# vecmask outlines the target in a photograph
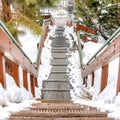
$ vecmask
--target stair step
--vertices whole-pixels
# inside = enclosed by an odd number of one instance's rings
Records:
[[[64,81],[62,82],[66,81],[70,81],[67,79],[61,79],[63,80],[59,79],[47,79],[47,81]]]
[[[55,66],[64,66],[62,67],[66,66],[65,67],[69,64],[67,63],[56,63],[52,62],[51,64],[50,62],[50,65]]]
[[[68,61],[65,57],[65,59],[55,59],[55,58],[51,60],[51,63],[68,63]],[[56,54],[56,53],[55,52],[55,54]]]
[[[42,100],[41,103],[34,103],[33,106],[27,109],[16,113],[12,113],[10,119],[8,120],[115,120],[111,118],[107,118],[107,113],[105,112],[101,112],[94,107],[90,107],[85,105],[76,104],[71,102],[72,101],[64,100]]]
[[[70,78],[67,76],[69,75],[64,74],[50,74],[48,78],[49,79],[57,79],[62,80]]]
[[[66,73],[67,69],[67,66],[63,66],[63,64],[61,65],[54,65],[51,69],[52,73],[54,71],[65,71]]]
[[[42,99],[49,100],[70,100],[71,99],[70,94],[70,89],[63,89],[65,90],[61,89],[63,90],[57,89],[53,90],[49,89],[43,89],[42,92]]]
[[[64,31],[66,29],[63,27],[58,27],[54,30],[59,31]]]
[[[54,81],[56,80],[52,81],[50,81],[46,80],[48,81],[43,81],[43,90],[44,88],[49,89],[54,89],[52,88],[57,89],[72,89],[72,87],[69,82],[70,81],[56,81],[58,80]]]
[[[69,47],[65,47],[61,46],[63,47],[52,47],[52,50],[68,50]]]
[[[69,47],[69,44],[53,44],[50,46],[55,47]]]
[[[64,41],[69,40],[63,36],[54,36],[56,37],[50,36],[49,39],[53,41],[53,40],[56,41]]]
[[[55,59],[60,59],[60,58],[64,59],[68,58],[68,55],[65,53],[52,53],[52,58]]]
[[[51,74],[67,74],[67,71],[51,71]]]
[[[47,117],[48,116],[44,117],[12,117],[8,120],[115,120],[111,118],[102,117],[98,118],[99,117],[95,118],[97,117],[81,117],[83,118],[79,117],[49,117],[51,116]]]
[[[26,117],[65,117],[69,118],[74,117],[80,117],[80,119],[78,120],[83,120],[81,119],[85,120],[83,118],[87,118],[86,120],[90,120],[88,119],[89,117],[92,118],[99,118],[98,120],[101,118],[105,118],[106,117],[107,119],[107,114],[103,112],[97,111],[99,110],[94,110],[94,109],[92,110],[88,108],[88,110],[86,109],[80,109],[82,108],[76,109],[71,109],[71,111],[67,105],[66,109],[61,109],[61,106],[59,105],[56,106],[59,108],[55,109],[54,108],[49,110],[48,108],[50,107],[46,108],[48,109],[37,110],[39,109],[35,110],[37,109],[24,110],[19,112],[15,114],[11,114],[17,117],[21,116]],[[49,103],[48,106],[50,105]]]
[[[56,50],[51,50],[52,53],[68,53],[68,50],[66,48],[65,50],[63,49],[57,50],[59,49],[54,49]]]

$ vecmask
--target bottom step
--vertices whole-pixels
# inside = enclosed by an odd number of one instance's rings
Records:
[[[42,94],[41,98],[47,100],[70,100],[71,98],[70,94],[70,90],[42,90]]]
[[[12,117],[8,120],[113,120],[115,120],[111,118],[111,119],[110,118],[102,117],[97,118],[99,117]]]

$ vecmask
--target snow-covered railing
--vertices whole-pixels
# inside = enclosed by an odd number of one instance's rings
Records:
[[[20,76],[19,73],[19,68],[20,66],[23,70],[23,83],[24,87],[28,90],[28,80],[27,73],[31,74],[30,75],[31,87],[31,91],[34,97],[35,92],[34,90],[34,86],[37,85],[37,81],[38,71],[36,65],[33,63],[31,61],[28,57],[24,52],[21,47],[16,41],[9,31],[7,29],[4,24],[3,24],[1,20],[0,23],[0,74],[1,72],[0,79],[0,84],[1,82],[3,86],[6,87],[5,84],[5,74],[6,72],[12,76],[15,80],[16,83],[18,87],[20,87],[19,76]],[[10,71],[11,70],[13,71]]]
[[[101,77],[101,82],[100,91],[102,91],[105,87],[107,85],[108,75],[108,69],[109,63],[115,59],[115,58],[119,58],[120,54],[120,28],[118,28],[115,32],[106,42],[91,58],[87,63],[87,64],[83,66],[82,71],[82,76],[84,80],[87,80],[87,77],[90,75],[92,75],[92,83],[95,83],[93,82],[94,80],[94,72],[100,68],[102,68]],[[117,91],[116,89],[117,93],[120,91],[120,76],[118,73],[118,78]],[[120,68],[119,71],[117,72],[120,72]]]

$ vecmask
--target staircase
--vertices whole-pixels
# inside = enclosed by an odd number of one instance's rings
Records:
[[[68,39],[67,39],[63,36],[64,28],[62,27],[57,27],[55,31],[55,35],[57,36],[53,37],[51,35],[50,39],[52,40],[52,51],[51,49],[52,54],[52,58],[51,63],[52,67],[51,72],[47,80],[44,80],[43,83],[42,95],[42,99],[47,100],[69,100],[71,99],[70,94],[70,89],[72,89],[71,85],[70,85],[67,73],[67,70],[68,60],[67,60],[69,56],[68,55],[69,43]]]
[[[69,44],[68,39],[67,39],[63,36],[64,28],[62,27],[58,27],[57,29],[56,27],[55,35],[57,36],[53,37],[51,35],[50,39],[54,42],[52,42],[52,51],[51,49],[52,55],[52,59],[50,64],[52,65],[51,73],[50,74],[48,78],[48,79],[43,81],[42,97],[42,101],[41,99],[40,102],[34,104],[30,107],[15,113],[11,113],[9,120],[113,120],[115,119],[107,118],[107,112],[102,112],[98,110],[97,109],[97,108],[84,105],[77,104],[70,101],[71,97],[70,96],[70,91],[72,88],[69,82],[69,77],[67,71],[68,59],[69,57],[68,52],[71,50],[75,50],[73,49],[69,49]]]

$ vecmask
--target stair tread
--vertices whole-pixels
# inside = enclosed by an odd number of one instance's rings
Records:
[[[72,89],[53,89],[55,88],[51,89],[47,88],[43,88],[42,91],[70,91]]]

